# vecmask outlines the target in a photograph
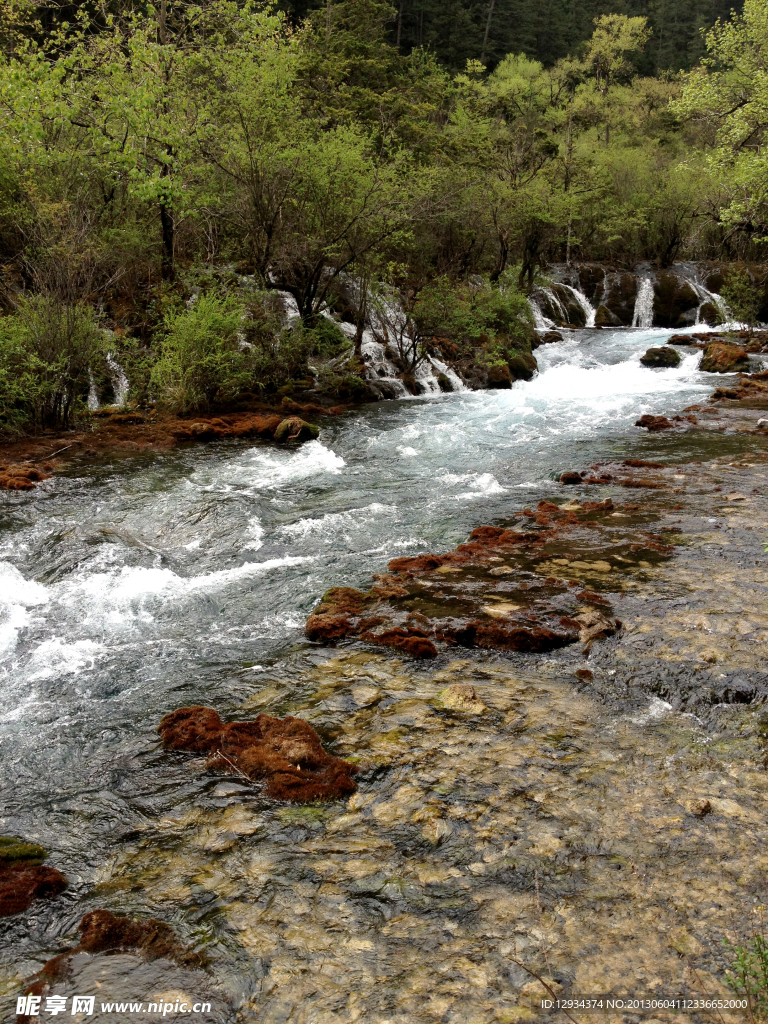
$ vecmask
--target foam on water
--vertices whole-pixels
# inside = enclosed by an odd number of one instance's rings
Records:
[[[30,609],[47,604],[49,600],[49,593],[46,587],[34,581],[25,579],[21,572],[13,565],[7,562],[0,562],[0,658],[10,654],[16,646],[19,632],[31,622]]]
[[[256,448],[247,455],[235,459],[217,468],[212,474],[205,466],[193,474],[192,482],[212,490],[237,491],[272,489],[288,486],[325,473],[338,474],[345,465],[344,459],[316,440],[308,442],[292,454]]]

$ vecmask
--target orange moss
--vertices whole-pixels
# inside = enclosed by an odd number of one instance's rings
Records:
[[[179,709],[165,716],[158,727],[166,749],[195,751],[209,754],[208,766],[241,773],[253,780],[267,779],[266,793],[275,799],[301,803],[336,799],[353,794],[357,787],[351,776],[358,771],[355,766],[324,751],[316,733],[306,721],[288,716],[281,720],[262,713],[253,721],[224,724],[213,709],[197,706]]]

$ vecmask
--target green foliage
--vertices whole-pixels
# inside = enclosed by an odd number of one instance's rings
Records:
[[[82,305],[67,305],[52,297],[34,296],[21,301],[17,313],[0,319],[0,426],[7,431],[50,428],[61,429],[70,426],[79,412],[85,407],[93,372],[104,366],[104,340],[91,309]]]
[[[215,402],[222,403],[235,400],[240,393],[248,389],[252,381],[252,361],[240,338],[243,322],[244,309],[240,301],[231,296],[221,299],[214,295],[201,295],[190,309],[169,314],[165,321],[165,333],[160,357],[152,371],[151,380],[156,392],[158,406],[176,413],[184,414],[208,410]]]
[[[768,940],[762,928],[743,945],[725,943],[732,957],[731,965],[725,976],[726,983],[738,997],[747,998],[749,1020],[754,1022],[768,1019]]]
[[[734,318],[744,324],[751,335],[758,320],[758,313],[761,305],[762,295],[762,290],[745,267],[737,266],[730,269],[721,294],[727,306]]]

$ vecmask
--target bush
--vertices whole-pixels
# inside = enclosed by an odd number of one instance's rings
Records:
[[[92,375],[109,375],[104,362],[104,339],[91,309],[83,305],[68,305],[54,298],[38,296],[23,300],[15,314],[0,318],[0,427],[6,431],[37,430],[48,428],[63,429],[71,426],[78,414],[85,409]]]
[[[768,1020],[768,940],[761,927],[745,945],[731,945],[726,943],[733,957],[730,969],[726,973],[726,983],[738,997],[747,998],[749,1021]]]
[[[164,322],[165,334],[159,359],[152,370],[151,379],[159,406],[175,413],[184,414],[209,410],[212,404],[231,401],[251,387],[253,378],[253,352],[241,336],[244,308],[235,297],[218,298],[214,295],[202,295],[191,309],[167,314]]]

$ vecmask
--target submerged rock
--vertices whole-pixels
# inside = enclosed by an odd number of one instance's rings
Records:
[[[78,945],[54,957],[45,964],[38,974],[29,980],[25,994],[43,997],[49,995],[53,986],[58,987],[70,977],[74,960],[84,954],[115,953],[125,951],[137,951],[144,960],[166,959],[188,966],[197,966],[200,962],[199,956],[181,945],[172,929],[164,922],[154,919],[135,920],[129,917],[116,915],[105,909],[97,909],[84,915],[80,923],[80,941]],[[38,1018],[21,1014],[17,1018],[17,1024],[29,1024]]]
[[[41,863],[47,858],[47,853],[42,847],[15,837],[0,837],[0,916],[8,916],[19,913],[27,909],[35,899],[55,896],[66,890],[67,884],[65,877],[57,870]]]
[[[681,362],[681,357],[673,348],[655,347],[650,347],[640,359],[641,364],[647,367],[674,368],[679,366]]]
[[[706,346],[700,366],[701,371],[720,373],[732,373],[747,369],[749,365],[748,352],[736,345],[723,342],[714,342]]]
[[[266,794],[274,799],[300,803],[338,799],[354,793],[357,787],[351,776],[358,771],[354,765],[326,753],[323,749],[317,734],[307,722],[290,716],[281,720],[265,714],[259,714],[254,721],[224,724],[215,710],[200,706],[192,706],[179,709],[165,716],[158,729],[166,749],[191,751],[209,754],[208,766],[243,775],[252,780],[267,779]]]
[[[548,651],[615,632],[619,626],[581,603],[574,591],[579,582],[556,575],[561,564],[582,579],[613,572],[614,564],[595,556],[593,539],[598,517],[614,513],[611,498],[598,502],[570,503],[563,507],[544,501],[521,514],[530,529],[483,526],[473,530],[468,541],[447,554],[424,554],[391,559],[387,573],[374,577],[374,585],[366,592],[340,586],[327,591],[306,622],[306,634],[311,641],[326,643],[353,637],[378,646],[387,646],[419,658],[434,657],[441,648],[462,647],[526,653]],[[566,537],[586,546],[584,558],[559,558]],[[610,601],[595,594],[592,603],[610,611]],[[574,473],[576,483],[601,483],[612,476],[586,480]],[[627,486],[663,486],[653,481],[631,482]]]

